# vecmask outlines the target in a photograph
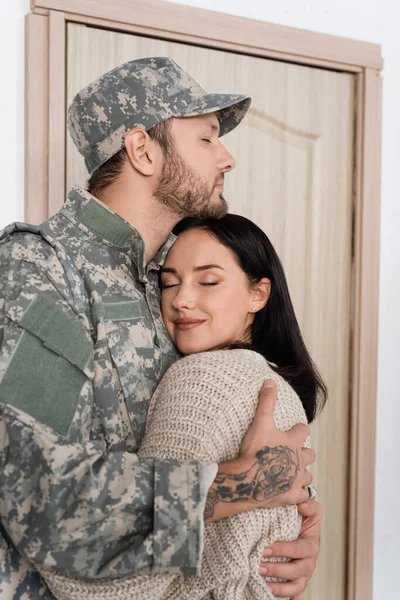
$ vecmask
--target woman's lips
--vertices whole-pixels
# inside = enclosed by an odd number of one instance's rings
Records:
[[[193,329],[199,326],[205,322],[204,320],[193,320],[189,321],[184,320],[186,321],[178,321],[174,324],[176,329],[184,331],[187,330]]]

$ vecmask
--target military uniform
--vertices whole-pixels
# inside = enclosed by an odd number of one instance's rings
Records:
[[[85,577],[132,574],[146,567],[179,567],[183,573],[196,573],[199,569],[199,554],[205,497],[215,475],[215,466],[207,464],[148,461],[139,462],[135,453],[144,434],[147,406],[158,381],[178,355],[162,323],[159,304],[158,270],[174,239],[172,235],[151,262],[146,266],[143,240],[134,228],[83,189],[73,188],[60,212],[39,228],[14,225],[5,230],[0,242],[0,274],[3,290],[1,345],[1,378],[0,506],[3,526],[21,554],[34,564]]]
[[[19,224],[7,226],[0,241],[0,597],[18,599],[51,598],[30,565],[88,578],[130,575],[146,570],[199,574],[205,500],[218,466],[208,463],[148,460],[139,461],[136,453],[144,433],[147,407],[158,381],[178,355],[163,326],[159,304],[158,271],[175,237],[171,236],[147,266],[144,243],[138,231],[85,190],[74,187],[60,212],[39,227]],[[134,60],[106,74],[77,94],[69,110],[68,128],[91,174],[123,147],[126,133],[136,126],[148,129],[172,116],[184,117],[216,112],[223,135],[234,128],[245,114],[251,101],[246,96],[207,94],[175,63],[166,57]]]

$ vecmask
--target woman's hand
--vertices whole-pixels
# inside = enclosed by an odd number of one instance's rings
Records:
[[[319,552],[322,511],[322,506],[317,502],[310,500],[297,506],[300,513],[304,518],[299,538],[291,542],[277,542],[264,551],[264,558],[279,557],[291,558],[291,562],[276,562],[261,563],[260,570],[261,575],[287,580],[285,583],[267,583],[276,597],[289,597],[293,600],[304,600],[303,593],[315,570]]]

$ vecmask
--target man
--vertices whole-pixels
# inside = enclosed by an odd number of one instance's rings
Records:
[[[1,591],[20,597],[50,597],[29,565],[89,578],[132,575],[150,567],[153,573],[172,570],[188,575],[200,573],[202,524],[254,508],[305,502],[311,477],[305,467],[315,459],[312,451],[301,448],[309,429],[300,425],[285,434],[276,430],[273,420],[275,389],[264,387],[255,420],[244,440],[240,458],[223,465],[169,461],[139,461],[136,453],[144,432],[147,404],[161,376],[178,355],[163,326],[159,306],[158,271],[174,238],[169,232],[184,216],[221,217],[228,208],[222,194],[224,177],[236,164],[218,138],[239,124],[251,101],[244,96],[206,94],[178,65],[166,57],[134,60],[111,71],[77,94],[69,110],[69,128],[78,150],[83,154],[90,176],[88,191],[74,187],[60,212],[39,227],[14,224],[5,229],[0,246],[0,307],[3,313],[0,362],[0,510],[3,554]],[[298,559],[285,565],[268,563],[268,575],[290,580],[273,586],[274,594],[299,599],[315,567],[318,547],[320,508],[310,501],[302,510],[306,518],[300,540],[276,546],[266,554]],[[259,499],[251,492],[252,473],[271,479],[273,465],[258,464],[256,454],[264,445],[291,451],[295,465],[284,491],[276,474],[271,496]],[[234,491],[231,503],[223,500],[217,473],[231,476],[237,487],[248,482],[249,494],[238,502]]]

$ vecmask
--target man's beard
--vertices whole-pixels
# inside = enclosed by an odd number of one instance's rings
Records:
[[[164,154],[164,162],[162,172],[154,195],[160,203],[181,218],[189,217],[221,219],[228,213],[228,206],[221,192],[218,203],[212,202],[211,197],[216,183],[222,181],[222,175],[210,185],[189,167],[180,154],[175,145],[170,143],[167,150]]]

